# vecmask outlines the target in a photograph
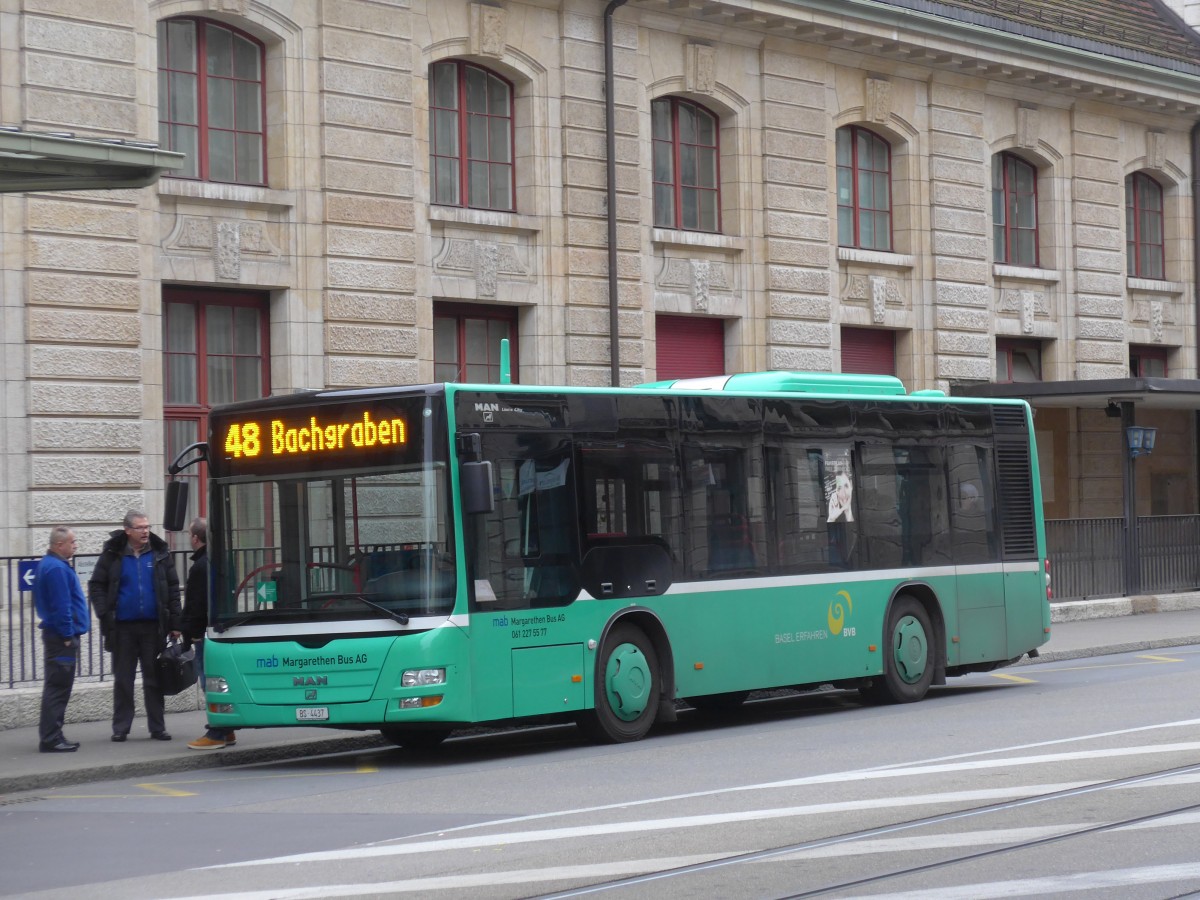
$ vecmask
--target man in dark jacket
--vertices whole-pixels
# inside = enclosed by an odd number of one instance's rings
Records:
[[[88,584],[89,598],[100,625],[106,648],[111,651],[114,683],[112,741],[123,742],[127,737],[135,714],[134,683],[139,664],[142,672],[143,696],[150,736],[154,739],[166,741],[172,739],[165,727],[165,699],[158,685],[156,660],[164,645],[167,632],[179,638],[181,612],[179,578],[165,541],[150,532],[148,517],[142,511],[132,510],[125,515],[123,530],[114,531],[104,545]]]
[[[193,552],[185,586],[185,600],[183,614],[183,630],[186,642],[196,646],[195,658],[201,685],[204,690],[204,677],[203,655],[208,618],[208,602],[207,520],[202,517],[196,517],[188,528]],[[188,743],[189,749],[200,750],[222,749],[236,745],[235,730],[209,726],[204,735]]]

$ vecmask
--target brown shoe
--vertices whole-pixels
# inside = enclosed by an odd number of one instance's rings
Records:
[[[189,749],[198,750],[209,750],[222,749],[227,746],[227,741],[223,739],[214,739],[206,736],[203,736],[186,744]]]

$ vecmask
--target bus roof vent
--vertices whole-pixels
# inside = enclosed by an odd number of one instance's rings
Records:
[[[846,374],[838,373],[782,371],[768,371],[764,372],[730,375],[724,390],[754,393],[819,393],[865,395],[891,395],[902,396],[906,393],[903,383],[895,376]]]

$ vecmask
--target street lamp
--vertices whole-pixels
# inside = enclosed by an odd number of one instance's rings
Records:
[[[1157,429],[1152,427],[1134,426],[1128,426],[1125,430],[1129,453],[1131,458],[1136,458],[1141,455],[1149,455],[1155,447]]]

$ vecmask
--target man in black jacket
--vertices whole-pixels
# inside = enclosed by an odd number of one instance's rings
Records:
[[[183,627],[185,641],[194,645],[196,664],[203,692],[204,688],[204,677],[203,655],[207,625],[209,600],[208,591],[207,524],[205,518],[197,517],[190,523],[189,532],[193,552],[185,586],[183,617]],[[204,735],[188,744],[189,749],[200,750],[222,749],[236,744],[235,732],[231,729],[214,727],[210,725]]]
[[[112,729],[112,741],[123,742],[127,737],[135,714],[134,683],[139,664],[142,672],[143,696],[150,736],[157,740],[172,740],[165,727],[165,700],[157,681],[156,660],[164,645],[167,632],[179,638],[181,613],[179,577],[165,541],[151,533],[148,518],[142,511],[130,510],[125,516],[123,530],[114,531],[105,543],[88,584],[89,599],[99,621],[106,649],[111,651],[114,682]]]

